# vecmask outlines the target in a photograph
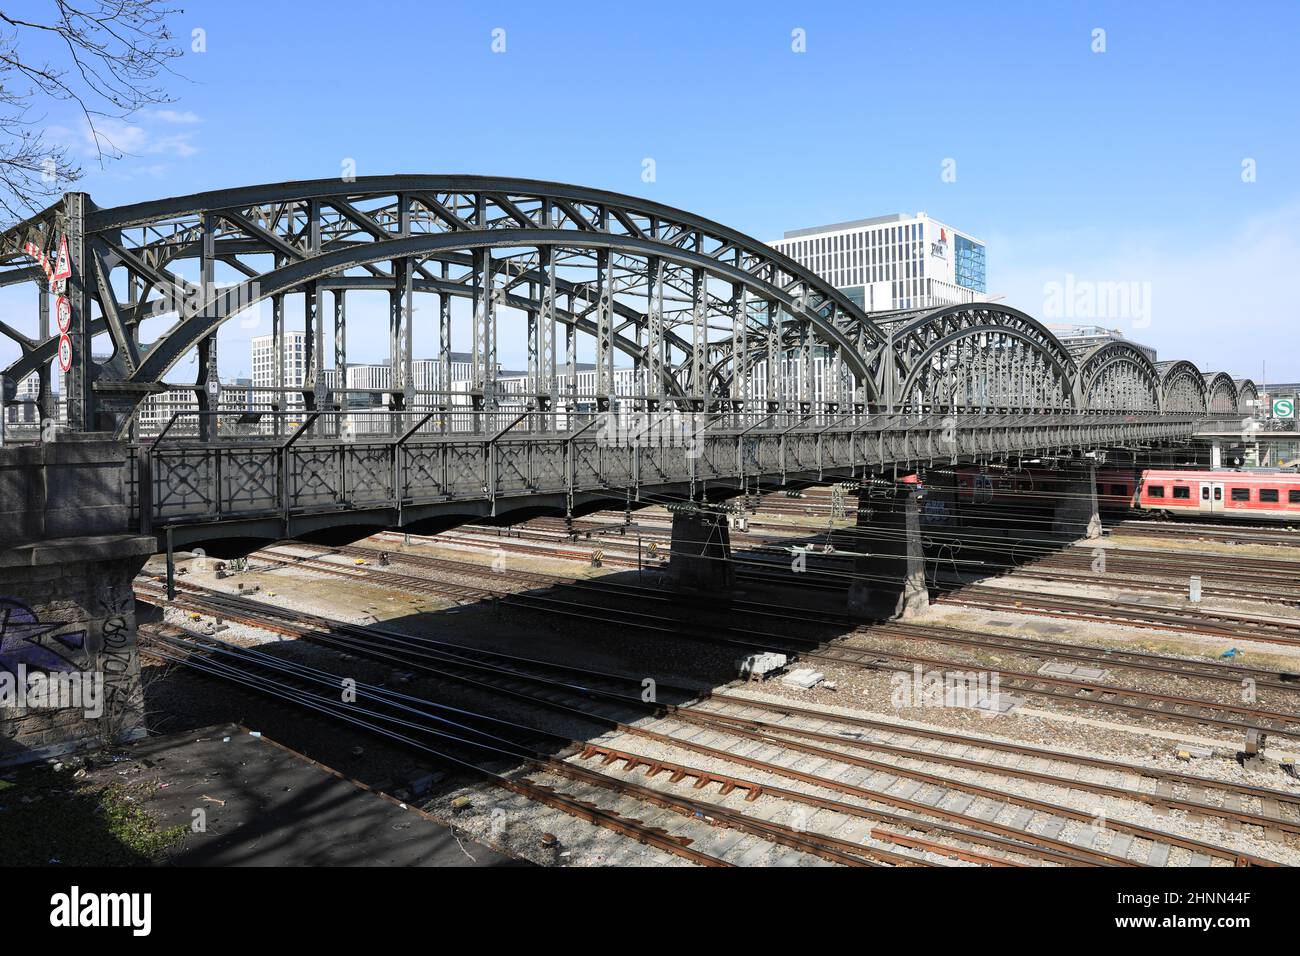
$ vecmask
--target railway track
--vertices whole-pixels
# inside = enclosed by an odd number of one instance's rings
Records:
[[[1290,547],[1300,547],[1300,530],[1285,528],[1244,526],[1239,529],[1226,524],[1184,524],[1180,522],[1160,523],[1152,521],[1125,521],[1108,530],[1112,538],[1137,537],[1185,538],[1207,542],[1235,544],[1249,544]]]
[[[1156,594],[1187,595],[1190,583],[1154,579],[1135,571],[1120,571],[1109,567],[1103,573],[1084,570],[1055,570],[1043,567],[1018,567],[1013,574],[1016,579],[1041,581],[1065,584],[1110,588],[1119,587]],[[1252,596],[1252,600],[1271,605],[1300,608],[1300,589],[1286,589]],[[1200,593],[1204,597],[1232,600],[1241,600],[1243,593],[1242,585],[1220,585],[1201,582]],[[1140,575],[1137,579],[1126,581],[1122,575]]]
[[[1006,803],[1019,808],[1012,814],[1024,823],[1035,814],[1046,814],[1054,819],[1079,822],[1091,819],[1091,811],[1074,810],[1022,795],[1008,794],[976,782],[958,781],[880,759],[884,755],[951,768],[986,771],[1046,785],[1134,799],[1134,788],[1057,776],[1030,769],[994,767],[968,756],[923,752],[877,740],[869,741],[789,725],[789,720],[812,720],[825,729],[827,721],[860,727],[874,724],[895,733],[925,737],[928,732],[878,721],[859,720],[805,708],[734,699],[729,695],[715,695],[693,705],[650,705],[667,713],[662,719],[709,728],[710,732],[829,760],[914,783],[907,796],[886,792],[893,784],[875,789],[839,784],[840,792],[940,818],[940,827],[957,823],[984,832],[985,849],[1008,849],[987,836],[1037,844],[1039,851],[1059,855],[1052,862],[1088,861],[1105,865],[1126,862],[1122,856],[1100,852],[1040,833],[1031,835],[992,821],[1005,814],[983,805],[980,813],[950,812],[937,805],[944,802],[933,788]],[[348,639],[349,626],[314,618],[312,628],[293,620],[286,624],[278,609],[250,609],[240,601],[253,620],[271,618],[272,628],[291,628],[301,637],[335,643],[352,653],[400,660],[402,666],[430,669],[445,677],[449,671],[472,683],[492,683],[499,692],[529,699],[544,706],[574,712],[575,704],[556,696],[566,690],[584,701],[594,698],[624,706],[646,707],[636,694],[639,679],[602,674],[552,663],[528,662],[528,669],[521,669],[519,659],[395,634],[371,628]],[[616,730],[760,770],[836,789],[835,782],[754,757],[737,757],[732,746],[724,749],[694,740],[678,740],[674,734],[616,723]],[[1155,793],[1144,795],[1145,802],[1287,832],[1300,832],[1295,815],[1281,817]],[[1268,862],[1242,856],[1234,851],[1122,821],[1112,821],[1111,827],[1133,839],[1151,839],[1154,845],[1176,846],[1231,862]],[[1300,801],[1295,795],[1268,792],[1157,771],[1158,784],[1210,787],[1231,792],[1235,799],[1246,797],[1290,804]],[[590,741],[581,748],[586,759],[596,755],[625,762],[625,772],[643,767],[653,774],[668,768],[663,758],[636,754]],[[771,793],[771,787],[704,770],[706,783],[720,781],[724,796],[737,788]],[[1111,772],[1146,774],[1144,769],[1071,755],[1051,754],[1051,759],[1088,766],[1103,765]],[[928,837],[906,837],[900,845],[935,849],[933,827]],[[963,739],[958,735],[929,732],[931,741],[943,747]],[[967,738],[970,744],[992,753],[1013,746]],[[669,780],[678,782],[697,771],[673,764]],[[209,596],[193,600],[213,601],[220,612],[229,614],[231,600]],[[754,719],[755,710],[787,723]],[[622,680],[623,691],[602,689]],[[524,689],[530,684],[544,686],[544,693]],[[590,706],[576,708],[587,717],[594,716]],[[691,688],[677,688],[679,694],[700,693]],[[781,798],[798,802],[797,795],[783,793]],[[921,785],[932,789],[915,795]]]
[[[1132,578],[1134,589],[1166,593],[1187,593],[1189,576],[1200,576],[1203,595],[1237,599],[1248,593],[1252,599],[1275,604],[1300,604],[1300,561],[1276,560],[1234,555],[1229,563],[1222,557],[1163,551],[1138,550],[1125,547],[1110,547],[1101,552],[1105,570],[1093,571],[1097,553],[1093,549],[1074,548],[1044,556],[1016,569],[1016,575],[1050,579],[1059,573],[1090,574],[1097,583],[1115,584],[1125,578]]]
[[[1108,601],[1095,598],[1040,594],[1026,590],[997,588],[980,585],[942,594],[937,601],[954,605],[1055,617],[1064,619],[1113,624],[1142,628],[1294,646],[1300,645],[1300,621],[1256,616],[1252,618],[1230,613],[1200,609],[1193,612],[1123,601]]]
[[[585,741],[569,741],[558,756],[515,744],[504,737],[458,725],[455,733],[446,732],[438,703],[358,682],[358,706],[344,707],[334,698],[305,692],[303,684],[337,689],[339,677],[179,629],[146,625],[146,652],[324,713],[423,750],[488,778],[489,782],[696,863],[713,866],[745,864],[779,846],[795,851],[780,862],[805,866],[823,861],[850,866],[885,865],[924,866],[955,859],[1009,865],[1002,861],[881,827],[879,819],[867,839],[851,840],[779,822],[768,813],[747,812],[698,795],[717,784],[717,797],[740,795],[746,804],[760,797],[794,799],[801,795],[715,772],[672,766],[631,752],[618,754],[627,767],[643,767],[650,779],[669,770],[672,784],[692,775],[694,796],[686,796],[666,786],[648,786],[582,766],[581,760],[592,756]],[[449,751],[446,746],[518,759],[522,766],[508,774],[494,773]],[[556,734],[479,713],[461,711],[456,718],[554,739]],[[420,737],[445,741],[445,746],[431,749]],[[385,723],[403,727],[401,735],[385,729]],[[720,838],[716,831],[741,834]],[[1033,847],[1014,847],[1024,853]]]
[[[145,652],[319,712],[424,751],[488,779],[490,783],[706,867],[731,866],[756,851],[778,846],[794,850],[799,866],[823,861],[851,866],[888,865],[934,865],[933,860],[918,855],[898,852],[876,839],[866,843],[850,842],[828,834],[797,829],[781,822],[661,788],[652,788],[589,769],[576,762],[516,742],[507,733],[558,739],[555,734],[480,713],[454,712],[459,724],[443,716],[451,708],[359,681],[356,705],[341,705],[336,694],[341,675],[294,663],[175,627],[144,625]],[[519,761],[520,767],[507,775],[487,770],[481,763],[461,756],[462,751]],[[703,774],[696,789],[717,782],[729,794],[738,788],[755,800],[762,790]],[[726,852],[700,848],[716,840],[715,830],[739,831],[748,842],[727,841]],[[583,741],[568,741],[567,751],[573,754],[585,746]],[[473,729],[464,720],[493,727],[492,731]],[[333,691],[332,696],[311,691],[312,687]]]
[[[1043,639],[967,632],[956,629],[895,622],[861,626],[856,617],[823,613],[818,614],[818,623],[851,628],[844,636],[862,637],[893,636],[1017,653],[1028,657],[1044,658],[1188,678],[1196,678],[1239,686],[1243,680],[1251,680],[1258,689],[1300,694],[1300,673],[1283,672],[1216,661],[1193,661],[1175,657],[1110,648],[1100,648]],[[587,579],[533,572],[505,572],[498,572],[529,586],[574,589],[597,595],[627,596],[671,604],[685,604],[703,609],[716,609],[718,600],[687,595],[668,595],[656,588],[599,579]],[[807,614],[781,605],[742,600],[727,601],[727,611],[792,622],[806,622]],[[483,575],[482,565],[402,552],[392,556],[392,560],[435,571],[446,570]],[[355,546],[336,549],[341,553],[374,560],[379,553],[373,549]]]
[[[391,587],[470,600],[490,599],[535,611],[650,630],[704,642],[797,655],[804,660],[868,670],[909,670],[916,665],[951,671],[969,670],[969,662],[887,649],[850,647],[819,637],[800,637],[727,622],[713,627],[700,627],[700,604],[676,614],[651,614],[626,607],[594,606],[587,596],[599,587],[587,582],[560,582],[572,587],[587,586],[582,600],[569,601],[546,594],[518,594],[505,589],[446,583],[385,569],[338,565],[322,560],[337,549],[294,543],[294,549],[319,549],[312,561],[312,568],[343,577],[375,580]],[[1253,731],[1300,738],[1300,716],[1255,706],[1237,705],[1211,699],[1159,693],[1136,687],[998,668],[999,679],[1005,689],[1071,706],[1192,725],[1203,725],[1247,735]],[[1006,638],[987,638],[980,641],[967,637],[947,641],[1004,650],[1039,651],[1048,650],[1048,643]],[[1197,677],[1207,674],[1205,666],[1181,665],[1175,657],[1146,662],[1148,671],[1158,664],[1167,674]],[[725,610],[724,617],[736,611],[789,619],[790,613],[734,604]],[[622,606],[635,589],[621,586],[615,594]],[[1114,667],[1138,661],[1138,656],[1116,656]],[[1288,682],[1285,674],[1267,678],[1279,690]],[[1093,663],[1100,660],[1082,649],[1073,653]],[[542,576],[529,574],[533,584]],[[662,594],[651,600],[667,601]],[[1054,649],[1065,653],[1064,645]]]

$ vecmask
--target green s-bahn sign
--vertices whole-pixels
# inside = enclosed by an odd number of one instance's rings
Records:
[[[1279,419],[1291,419],[1295,418],[1295,399],[1291,398],[1275,398],[1272,403],[1272,417]]]

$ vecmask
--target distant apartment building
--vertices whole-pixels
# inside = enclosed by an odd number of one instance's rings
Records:
[[[283,377],[277,382],[277,360],[274,335],[254,336],[251,341],[251,375],[253,387],[257,389],[281,387],[300,390],[307,380],[306,350],[307,340],[306,334],[301,331],[284,331],[284,347]],[[297,400],[297,407],[302,408],[300,396]],[[295,400],[290,396],[290,404]],[[267,401],[275,401],[273,397]]]
[[[13,401],[5,404],[5,423],[15,425],[34,425],[40,423],[41,413],[38,405],[39,391],[39,377],[34,371],[18,383]]]
[[[1047,323],[1047,328],[1068,348],[1072,350],[1085,351],[1110,341],[1119,341],[1129,344],[1147,356],[1153,363],[1157,361],[1157,353],[1155,348],[1134,341],[1125,337],[1121,330],[1093,326]]]

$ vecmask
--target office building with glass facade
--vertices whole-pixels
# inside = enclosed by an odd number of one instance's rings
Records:
[[[878,312],[937,307],[980,300],[986,293],[986,263],[984,243],[920,212],[913,216],[897,214],[790,231],[770,245],[833,284],[867,311]]]

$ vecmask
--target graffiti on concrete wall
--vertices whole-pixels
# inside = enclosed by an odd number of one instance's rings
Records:
[[[84,627],[78,630],[66,630],[70,625],[59,623],[42,623],[27,604],[13,597],[0,597],[0,669],[16,673],[19,665],[24,665],[30,670],[53,671],[73,671],[85,659],[87,633]]]
[[[138,702],[139,688],[137,673],[133,667],[133,630],[131,616],[134,610],[134,596],[130,584],[118,585],[101,585],[96,595],[104,617],[102,628],[102,645],[99,658],[99,669],[104,675],[106,700],[109,712],[120,715],[128,713]]]

